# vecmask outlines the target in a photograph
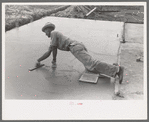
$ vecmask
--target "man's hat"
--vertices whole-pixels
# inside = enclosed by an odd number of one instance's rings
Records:
[[[42,29],[43,33],[44,32],[46,28],[53,28],[53,31],[55,29],[55,25],[49,22],[47,22]]]

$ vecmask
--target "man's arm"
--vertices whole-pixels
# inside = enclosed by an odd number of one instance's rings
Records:
[[[53,46],[53,62],[52,60],[53,63],[56,62],[57,51],[57,47],[55,46]]]
[[[57,38],[56,33],[52,32],[54,33],[51,33],[51,40],[52,40],[48,51],[41,57],[37,60],[39,62],[43,60],[44,60],[49,57],[52,51],[55,51],[53,53],[53,57],[56,61],[57,49]]]
[[[57,49],[57,43],[58,39],[57,36],[57,32],[52,32],[51,35],[51,42],[53,54],[53,58],[52,63],[56,63]]]
[[[52,46],[50,46],[48,51],[41,57],[37,60],[39,62],[43,60],[44,60],[49,57],[52,51]]]

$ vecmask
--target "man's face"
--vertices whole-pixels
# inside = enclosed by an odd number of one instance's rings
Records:
[[[45,31],[46,36],[50,37],[51,35],[51,33],[52,29],[50,28],[49,28],[45,29],[44,33]]]

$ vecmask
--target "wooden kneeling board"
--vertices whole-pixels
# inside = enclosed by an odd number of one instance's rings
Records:
[[[79,80],[79,81],[93,83],[97,83],[99,78],[102,78],[107,77],[112,78],[104,74],[99,74],[91,72],[87,70],[85,70],[83,74],[81,76]]]
[[[99,76],[99,74],[89,73],[90,72],[86,72],[80,77],[79,81],[93,83],[97,83]]]

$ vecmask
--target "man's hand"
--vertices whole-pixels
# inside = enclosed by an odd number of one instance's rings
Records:
[[[39,67],[41,65],[40,62],[37,61],[35,67]]]

